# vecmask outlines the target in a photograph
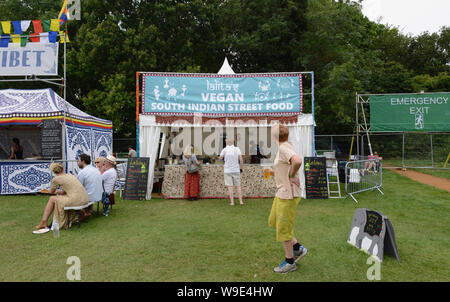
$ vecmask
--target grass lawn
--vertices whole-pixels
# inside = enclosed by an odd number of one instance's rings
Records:
[[[450,230],[448,217],[450,213],[449,193],[417,183],[395,173],[385,170],[383,174],[384,196],[375,191],[357,194],[358,205],[352,199],[302,200],[299,206],[295,226],[295,235],[310,251],[299,263],[297,271],[282,276],[271,271],[285,258],[281,243],[276,242],[274,230],[268,227],[267,220],[272,203],[271,199],[246,200],[246,206],[229,206],[227,200],[201,200],[194,202],[179,200],[124,201],[117,197],[116,204],[108,217],[93,217],[89,223],[83,223],[80,228],[60,232],[60,237],[55,239],[51,232],[41,235],[32,234],[33,227],[38,224],[48,197],[40,196],[0,196],[0,281],[67,281],[66,273],[70,266],[66,262],[68,257],[77,256],[81,260],[81,281],[230,281],[367,281],[366,272],[370,266],[366,263],[368,256],[346,242],[354,211],[358,207],[381,211],[389,217],[394,227],[401,263],[387,255],[381,266],[381,281],[450,281],[448,272],[450,265]]]

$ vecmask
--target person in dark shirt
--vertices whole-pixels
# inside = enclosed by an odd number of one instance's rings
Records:
[[[18,138],[14,138],[12,139],[11,154],[9,158],[10,159],[23,159],[23,148],[20,144],[20,142]]]
[[[251,164],[260,164],[262,158],[266,159],[270,157],[268,156],[266,156],[261,153],[261,149],[260,144],[261,146],[263,142],[261,140],[259,144],[255,145],[253,141],[250,142],[251,147],[250,148],[251,160]]]

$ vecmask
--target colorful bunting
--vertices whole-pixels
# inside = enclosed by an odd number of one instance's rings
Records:
[[[59,19],[41,20],[32,20],[10,21],[1,21],[0,31],[1,41],[0,47],[7,47],[11,41],[15,45],[19,44],[23,47],[29,42],[37,43],[41,42],[46,43],[56,43],[58,38],[56,37],[60,36],[59,43],[70,43],[69,38],[67,35],[67,29],[65,32],[60,30],[60,25],[67,21],[68,13],[68,7],[67,1],[64,1],[64,5],[58,18]],[[34,33],[27,33],[32,22]]]
[[[44,32],[49,32],[50,30],[51,20],[42,20],[41,23],[42,23],[42,27]]]
[[[26,45],[28,42],[28,37],[21,37],[21,47],[27,46]]]
[[[37,34],[41,33],[42,31],[43,33],[41,20],[32,20],[33,25],[34,29],[34,32]]]
[[[0,43],[0,47],[8,47],[9,42],[10,38],[10,35],[1,35]]]
[[[12,42],[15,43],[21,43],[21,39],[20,34],[13,34],[12,36],[11,34]]]
[[[64,36],[64,32],[62,31],[59,32],[60,36],[60,43],[64,43],[64,42],[68,43],[70,42],[69,37],[67,34],[67,30]],[[65,42],[65,38],[66,36],[67,40]]]
[[[9,21],[1,21],[1,23],[2,29],[4,34],[11,34],[11,22]]]
[[[21,21],[14,21],[10,22],[12,23],[14,29],[14,33],[20,35],[22,35],[22,32]]]
[[[21,23],[21,28],[22,32],[26,32],[28,29],[30,25],[31,21],[32,20],[22,20]]]
[[[50,31],[49,34],[49,42],[52,43],[56,43],[57,35],[58,37],[58,32],[56,31]]]
[[[39,43],[40,41],[39,34],[30,34],[30,38],[31,42],[35,43]]]
[[[39,34],[40,38],[40,42],[43,43],[49,43],[49,34],[48,32],[44,32]]]
[[[60,32],[58,31],[60,31],[60,27],[59,20],[57,19],[51,19],[50,31]]]

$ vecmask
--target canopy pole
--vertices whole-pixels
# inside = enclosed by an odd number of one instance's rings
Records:
[[[66,121],[66,92],[66,44],[67,36],[65,31],[64,33],[64,64],[63,91],[63,105],[64,103],[63,110],[64,112],[63,129],[62,133],[63,137],[63,144],[62,153],[63,153],[62,157],[65,162],[66,160],[66,166],[67,164],[67,148],[66,143],[67,145],[66,138],[67,134]],[[67,172],[67,165],[65,168]]]
[[[139,157],[139,116],[139,81],[140,73],[138,72],[136,72],[136,147],[137,157]]]
[[[312,145],[313,157],[317,156],[316,155],[315,142],[315,121],[314,112],[315,114],[314,107],[314,73],[312,70],[311,74],[312,80],[311,78],[311,83],[312,87],[311,91],[312,109],[311,109],[313,121],[312,130]]]

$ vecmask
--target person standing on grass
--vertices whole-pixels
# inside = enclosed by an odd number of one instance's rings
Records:
[[[188,145],[185,149],[183,153],[183,160],[186,168],[185,179],[185,192],[184,197],[190,201],[197,200],[200,193],[200,184],[199,167],[201,163],[197,159],[194,153],[194,149],[192,145]]]
[[[232,138],[227,138],[226,141],[227,146],[221,151],[219,158],[220,160],[224,159],[225,162],[224,167],[224,178],[225,186],[227,186],[229,193],[230,201],[230,205],[234,207],[234,198],[233,185],[237,189],[240,205],[244,205],[243,201],[241,188],[240,173],[242,173],[243,163],[243,158],[241,152],[239,148],[234,146],[234,142]]]
[[[283,243],[285,254],[285,259],[279,266],[274,268],[274,271],[278,273],[286,273],[297,270],[296,262],[306,255],[307,249],[300,244],[294,236],[294,224],[297,207],[301,198],[301,192],[299,175],[297,173],[302,164],[301,158],[295,153],[293,145],[288,141],[289,129],[285,126],[281,124],[277,124],[272,127],[272,141],[276,142],[278,146],[278,151],[276,155],[274,165],[271,173],[274,177],[277,189],[269,217],[268,222],[269,226],[275,228],[276,232],[276,240]]]

